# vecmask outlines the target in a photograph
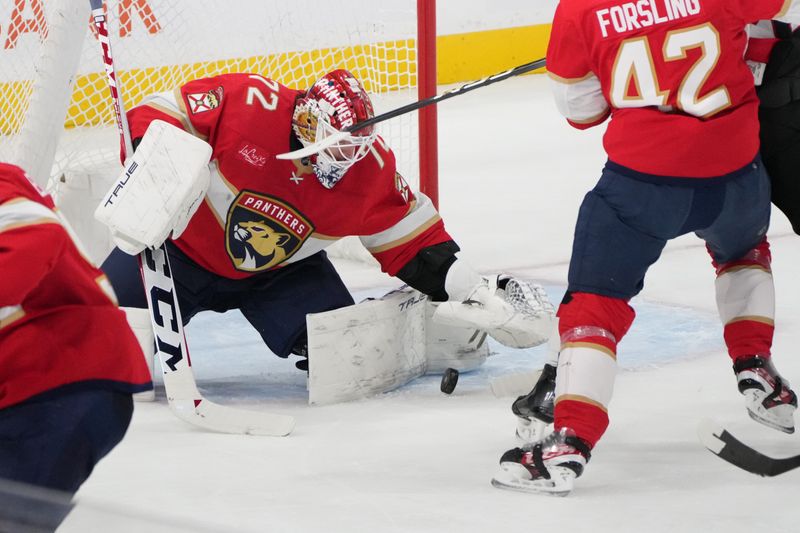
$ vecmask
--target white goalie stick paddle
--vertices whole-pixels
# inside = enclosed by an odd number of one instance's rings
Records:
[[[318,142],[298,150],[277,155],[276,159],[291,160],[301,159],[313,155],[350,137],[353,132],[404,114],[411,112],[476,89],[522,74],[545,67],[546,59],[542,58],[478,80],[470,82],[435,96],[414,102],[371,118],[353,125]]]
[[[181,419],[193,425],[216,432],[274,436],[287,436],[294,428],[294,417],[265,413],[223,406],[204,399],[198,390],[192,369],[166,247],[162,245],[154,250],[146,250],[140,254],[140,263],[151,319],[156,341],[156,350],[162,367],[164,384],[170,408]],[[105,14],[102,5],[104,0],[90,0],[92,15],[102,48],[104,62],[124,153],[131,153],[131,144],[123,104],[118,90]]]
[[[774,458],[763,454],[739,440],[721,426],[708,419],[703,419],[698,426],[698,435],[703,445],[713,453],[724,460],[748,472],[765,477],[773,477],[800,467],[800,455],[784,458]]]

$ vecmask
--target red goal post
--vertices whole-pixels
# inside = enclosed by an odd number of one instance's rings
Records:
[[[129,108],[149,94],[170,90],[191,79],[229,72],[257,72],[295,88],[307,87],[323,73],[336,68],[348,68],[360,78],[373,97],[377,114],[436,94],[435,0],[394,0],[390,3],[365,0],[244,0],[224,4],[216,0],[106,0],[124,104]],[[95,227],[88,206],[100,197],[119,168],[118,143],[103,70],[89,22],[89,0],[18,0],[0,3],[0,137],[0,160],[22,165],[37,181],[55,194],[57,202],[96,258],[105,255],[104,229]],[[382,123],[378,130],[398,155],[398,171],[437,202],[437,149],[435,108]]]

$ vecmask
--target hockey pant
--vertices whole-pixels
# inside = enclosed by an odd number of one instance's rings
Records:
[[[704,187],[648,183],[622,174],[607,166],[598,184],[585,198],[579,213],[569,271],[569,287],[558,311],[561,342],[556,387],[555,428],[569,427],[593,447],[609,425],[608,407],[612,396],[616,370],[617,345],[629,328],[636,314],[627,302],[641,290],[647,270],[659,257],[667,240],[692,231],[705,241],[718,275],[716,286],[719,309],[725,328],[725,338],[731,357],[756,353],[768,356],[773,334],[774,292],[769,265],[769,248],[764,236],[769,222],[769,179],[757,160],[732,178]]]
[[[0,478],[36,485],[73,494],[90,475],[95,465],[121,441],[127,430],[133,411],[132,394],[100,389],[88,389],[72,390],[60,389],[37,396],[19,404],[0,410]]]

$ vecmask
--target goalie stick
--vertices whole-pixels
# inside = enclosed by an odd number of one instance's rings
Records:
[[[287,436],[294,428],[294,418],[290,416],[265,413],[222,406],[205,399],[198,391],[193,373],[167,252],[165,245],[161,244],[158,248],[140,253],[140,266],[156,341],[156,351],[162,368],[164,384],[170,408],[177,417],[193,425],[216,432],[276,436]],[[92,15],[103,54],[103,59],[121,141],[123,155],[131,153],[132,147],[124,107],[119,93],[105,14],[103,8],[103,0],[90,0]],[[125,187],[123,182],[117,187]]]
[[[800,455],[784,458],[774,458],[763,454],[739,440],[721,426],[708,419],[703,419],[698,426],[698,435],[703,445],[720,458],[748,472],[764,477],[773,477],[800,467]]]
[[[545,67],[546,59],[542,58],[484,78],[463,85],[432,97],[414,102],[371,118],[353,125],[318,142],[298,150],[277,155],[276,159],[291,160],[301,159],[317,153],[349,137],[351,133],[398,116],[411,112],[476,89],[519,75]]]

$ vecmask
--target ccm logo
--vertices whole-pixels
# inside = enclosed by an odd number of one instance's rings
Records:
[[[151,312],[155,323],[157,350],[170,356],[166,363],[172,371],[177,371],[177,364],[183,360],[182,339],[178,322],[177,304],[174,292],[171,288],[167,290],[154,284],[150,290]],[[159,267],[153,254],[153,250],[145,249],[144,256],[143,269],[147,269],[152,273],[158,273]],[[166,278],[171,278],[171,274],[165,261],[161,257],[161,274]],[[161,311],[161,304],[165,304],[168,310],[166,318]],[[160,252],[165,253],[162,247]]]

